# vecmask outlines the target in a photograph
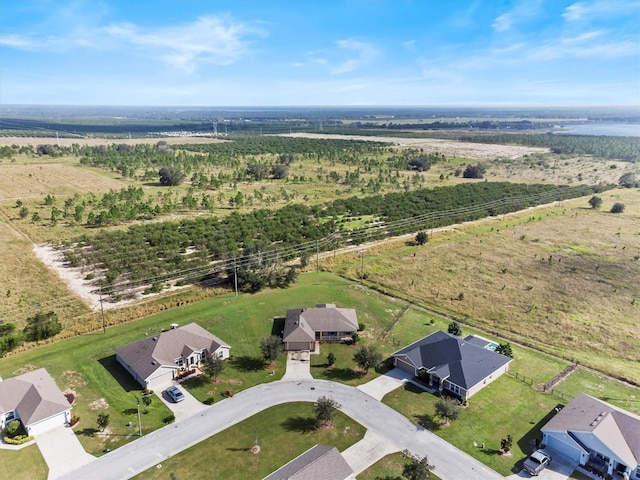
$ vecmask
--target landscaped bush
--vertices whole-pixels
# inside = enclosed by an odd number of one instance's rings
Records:
[[[168,424],[169,424],[175,421],[175,416],[174,414],[170,414],[163,419],[163,423]]]
[[[205,399],[203,403],[207,405],[210,405],[214,403],[215,401],[214,397],[211,397],[211,396],[206,399]]]
[[[79,416],[74,413],[75,414],[72,414],[69,422],[69,426],[72,427],[76,425],[79,422],[80,418]]]
[[[6,425],[3,436],[4,443],[15,445],[20,445],[27,442],[33,440],[34,436],[28,436],[22,424],[19,420],[13,420]]]

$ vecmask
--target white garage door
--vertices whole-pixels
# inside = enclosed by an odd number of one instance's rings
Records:
[[[564,442],[556,437],[549,435],[547,438],[547,447],[560,453],[568,457],[573,461],[574,461],[578,464],[580,463],[581,455],[580,450],[576,447],[568,444]]]
[[[68,422],[68,417],[64,412],[57,415],[33,424],[28,427],[28,433],[31,435],[36,435],[44,433],[60,426],[64,426]]]
[[[173,378],[174,371],[170,369],[162,369],[157,372],[156,371],[157,375],[150,379],[148,383],[148,388],[154,390],[159,386],[169,384]]]

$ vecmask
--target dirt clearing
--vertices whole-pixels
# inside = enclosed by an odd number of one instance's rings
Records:
[[[512,159],[519,158],[531,153],[549,153],[549,149],[545,148],[475,143],[467,143],[441,139],[410,138],[367,136],[358,136],[331,134],[320,134],[299,133],[295,134],[285,134],[281,136],[309,138],[354,140],[388,142],[402,148],[411,148],[422,149],[426,153],[438,153],[443,154],[447,157],[459,157],[480,160],[491,160],[497,158],[507,158]]]

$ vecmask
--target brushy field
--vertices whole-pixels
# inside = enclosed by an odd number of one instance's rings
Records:
[[[459,318],[465,323],[589,366],[640,383],[640,208],[640,190],[613,190],[602,195],[604,202],[600,211],[590,210],[585,197],[556,206],[489,220],[469,227],[434,235],[426,245],[419,247],[411,243],[379,246],[367,249],[365,263],[368,283],[420,304]],[[323,259],[321,268],[354,278],[359,278],[361,255]],[[613,202],[623,202],[626,207],[623,214],[608,213]]]
[[[176,478],[193,479],[204,479],[213,477],[242,480],[263,478],[316,445],[334,445],[339,451],[343,451],[363,438],[366,429],[339,411],[332,427],[316,429],[310,428],[314,421],[313,404],[304,402],[298,402],[277,406],[267,409],[209,438],[169,459],[162,462],[161,467],[154,467],[134,477],[136,479],[167,479],[172,473]],[[254,443],[257,433],[260,453],[255,454],[250,451]]]

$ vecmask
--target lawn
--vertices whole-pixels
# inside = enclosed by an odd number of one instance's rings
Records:
[[[86,450],[95,455],[100,455],[105,448],[114,449],[134,439],[137,431],[136,396],[140,396],[140,387],[115,360],[114,348],[157,333],[172,323],[186,324],[195,321],[231,345],[234,359],[222,376],[222,384],[204,383],[190,390],[202,401],[213,395],[217,400],[226,389],[238,391],[260,383],[279,379],[284,372],[285,356],[281,357],[272,368],[264,365],[259,356],[259,339],[274,333],[274,317],[282,317],[288,308],[301,307],[324,303],[334,303],[340,306],[356,308],[360,319],[366,323],[371,332],[379,332],[391,322],[398,308],[392,300],[329,274],[300,275],[300,282],[287,290],[266,291],[253,295],[241,295],[238,299],[230,294],[216,297],[107,329],[106,334],[96,333],[79,336],[4,358],[0,366],[0,376],[7,378],[35,368],[46,367],[62,391],[71,391],[77,396],[73,411],[80,416],[80,422],[75,429]],[[142,416],[143,434],[164,426],[162,421],[171,412],[157,399],[151,406],[149,413]],[[111,435],[101,439],[95,436],[97,414],[103,411],[109,413]]]
[[[152,468],[134,478],[141,480],[174,478],[187,479],[208,479],[213,477],[233,480],[258,479],[266,476],[317,444],[335,446],[339,451],[343,451],[363,438],[366,429],[339,411],[332,428],[314,429],[315,420],[312,403],[298,402],[272,407],[251,417],[163,462],[161,467]],[[256,455],[250,451],[257,435],[260,452]]]
[[[551,417],[558,403],[557,399],[537,392],[528,386],[508,376],[503,376],[473,396],[466,408],[460,410],[459,418],[446,427],[440,426],[439,420],[434,418],[437,397],[409,384],[388,394],[382,401],[403,414],[410,420],[421,424],[441,437],[503,475],[507,475],[520,471],[522,463],[534,447],[530,442],[539,437],[539,430]],[[510,434],[514,439],[512,456],[499,455],[500,440]],[[485,448],[480,448],[484,442]]]
[[[401,475],[403,467],[409,461],[399,452],[386,456],[357,476],[357,480],[376,480],[380,479],[389,480],[398,480],[402,478]],[[439,477],[433,471],[429,478],[432,480],[439,480]]]
[[[34,480],[43,480],[47,478],[48,472],[48,468],[36,444],[19,450],[10,450],[0,449],[0,478],[7,479]]]

